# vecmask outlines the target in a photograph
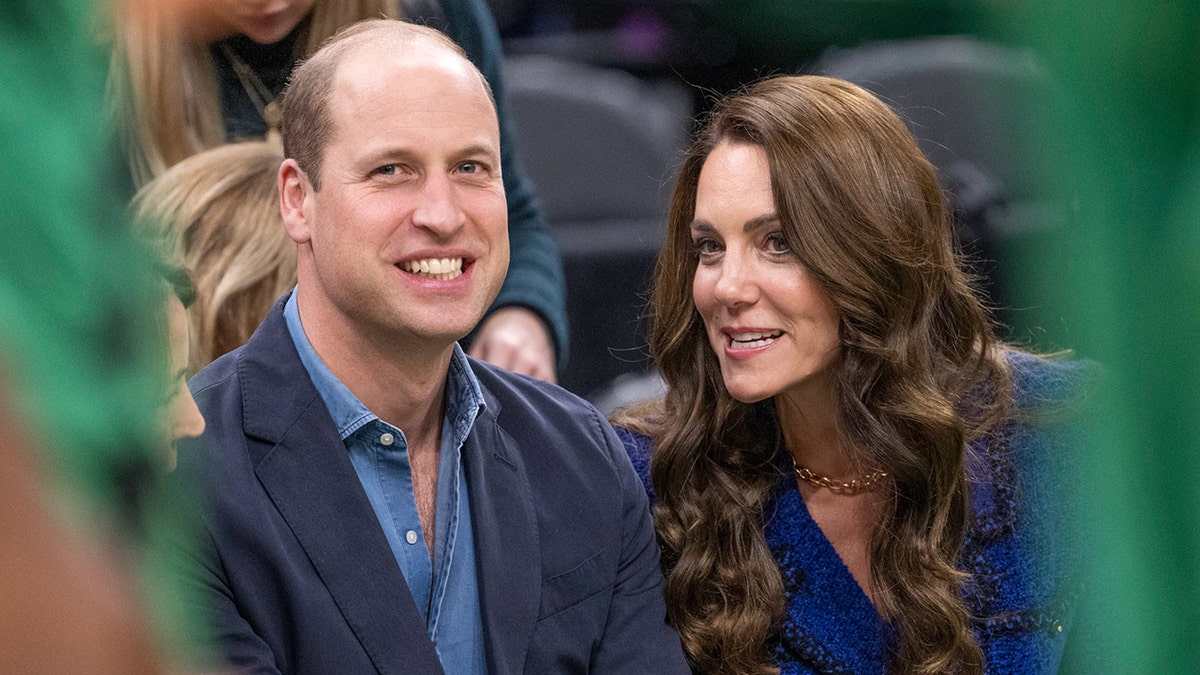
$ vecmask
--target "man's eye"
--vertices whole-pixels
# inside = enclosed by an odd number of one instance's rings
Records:
[[[396,174],[397,168],[395,164],[389,164],[376,168],[374,171],[375,174],[380,175],[390,176]]]
[[[481,168],[479,164],[473,161],[471,162],[464,162],[459,165],[459,172],[466,174],[475,174],[480,172]]]

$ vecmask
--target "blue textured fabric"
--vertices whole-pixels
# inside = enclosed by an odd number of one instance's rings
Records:
[[[418,515],[404,431],[378,418],[331,372],[316,353],[304,333],[294,292],[284,306],[284,317],[301,360],[331,416],[402,573],[446,672],[481,675],[487,672],[467,485],[461,457],[462,445],[485,404],[480,386],[457,344],[449,369],[437,485],[435,525],[432,560]]]
[[[1063,412],[1088,365],[1070,361],[1051,361],[1016,353],[1010,358],[1014,379],[1015,402],[1014,419],[968,449],[968,473],[971,483],[971,522],[958,567],[972,575],[962,597],[975,618],[974,629],[984,654],[986,673],[1056,673],[1079,601],[1077,546],[1065,521],[1070,511],[1064,491],[1077,458],[1065,449],[1070,435]],[[779,483],[764,511],[764,534],[784,580],[787,614],[772,650],[783,675],[810,673],[885,673],[898,644],[895,629],[883,621],[807,510],[789,466],[781,467]],[[617,430],[652,502],[656,498],[649,478],[650,440],[621,428]]]

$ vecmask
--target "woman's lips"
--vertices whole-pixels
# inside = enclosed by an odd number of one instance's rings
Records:
[[[763,347],[769,345],[782,336],[782,331],[746,330],[748,331],[725,331],[728,341],[728,347],[735,349],[753,349]]]

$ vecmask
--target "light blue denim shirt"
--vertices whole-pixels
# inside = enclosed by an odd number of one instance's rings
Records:
[[[455,344],[448,374],[438,473],[433,555],[431,560],[416,508],[406,438],[402,430],[383,421],[364,406],[350,390],[333,375],[314,350],[303,331],[294,291],[283,309],[286,322],[302,362],[329,411],[421,614],[426,620],[428,632],[447,674],[486,674],[486,666],[469,501],[460,448],[485,405],[481,389],[460,347]]]

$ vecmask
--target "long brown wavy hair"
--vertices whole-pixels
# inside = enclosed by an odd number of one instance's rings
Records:
[[[838,310],[841,354],[835,367],[839,429],[859,466],[883,468],[889,475],[879,523],[870,536],[870,581],[878,611],[897,628],[901,640],[891,670],[906,673],[981,673],[983,659],[959,591],[966,576],[955,568],[968,523],[965,444],[984,433],[1009,414],[1011,382],[1001,345],[955,249],[951,215],[933,169],[898,116],[870,93],[845,81],[813,76],[783,76],[762,81],[716,105],[684,159],[670,209],[668,238],[657,262],[651,301],[651,350],[669,390],[657,409],[633,424],[655,440],[650,474],[658,497],[653,516],[663,547],[669,622],[678,629],[692,664],[705,673],[775,673],[767,649],[784,613],[783,581],[763,535],[763,506],[779,477],[778,423],[772,401],[744,405],[730,398],[691,295],[696,262],[690,238],[699,174],[708,155],[721,140],[762,146],[767,154],[776,210],[795,257],[821,285]]]

